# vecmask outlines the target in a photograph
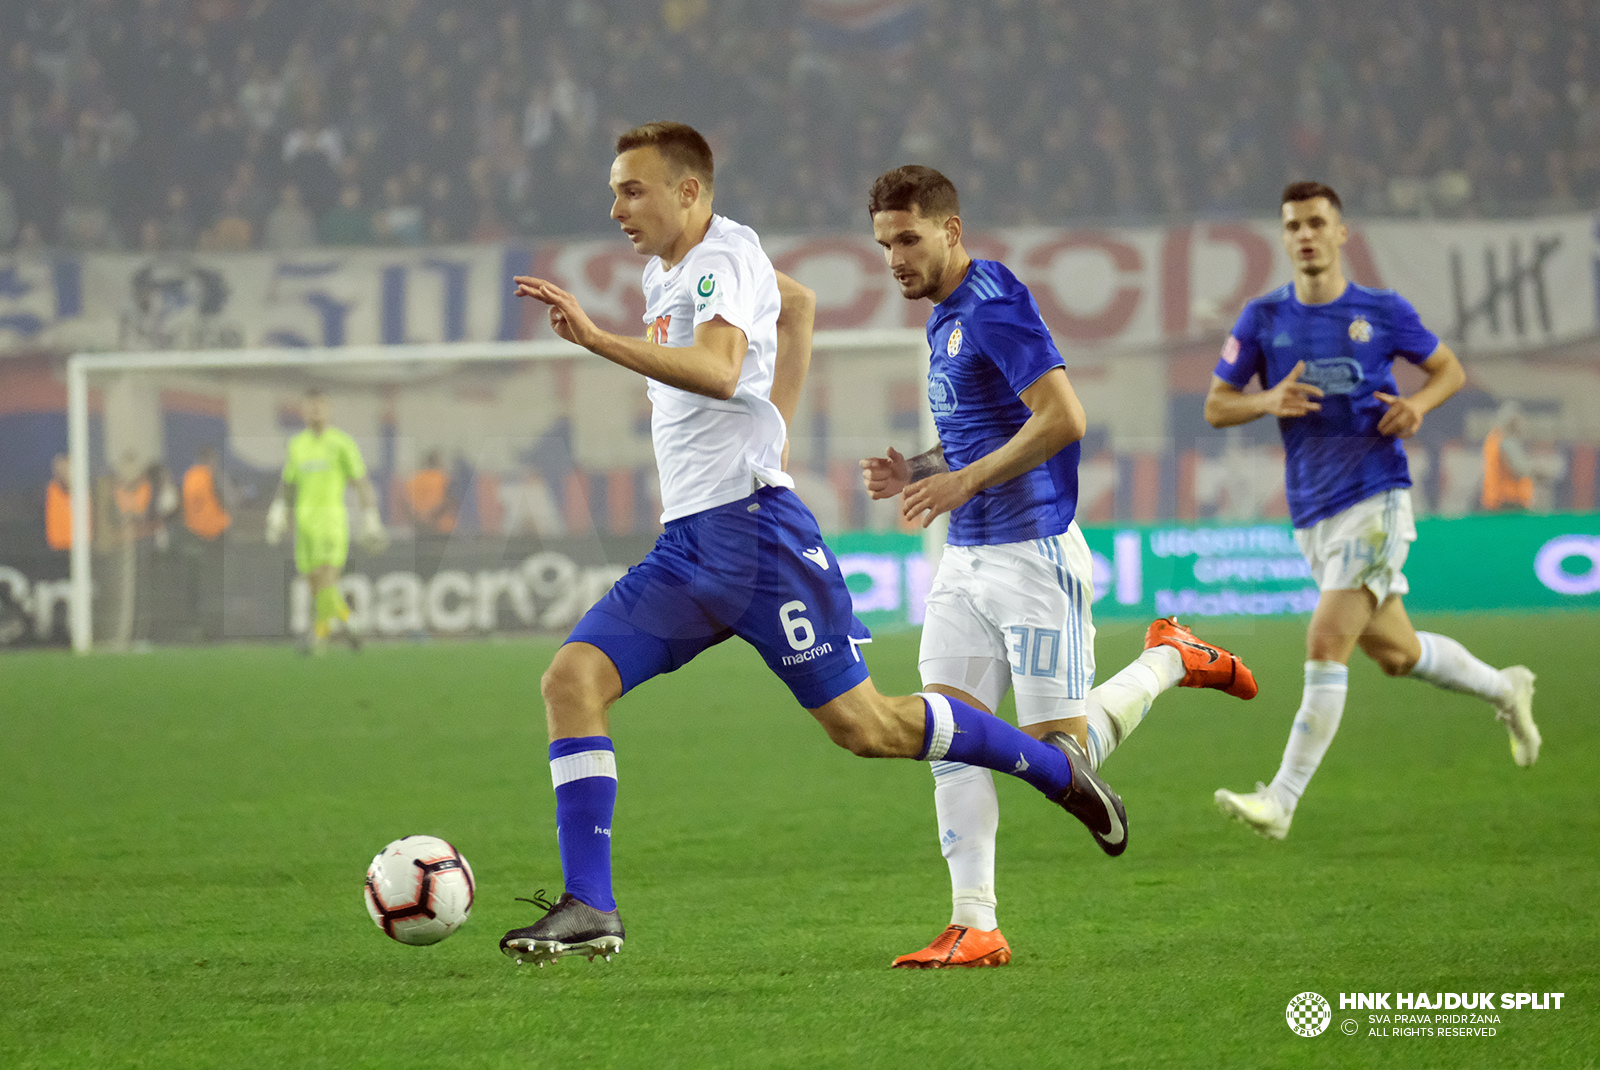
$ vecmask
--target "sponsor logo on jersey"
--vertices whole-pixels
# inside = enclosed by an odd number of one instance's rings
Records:
[[[948,337],[946,348],[947,356],[952,359],[956,357],[960,351],[963,338],[963,334],[959,320]]]
[[[829,563],[827,557],[825,547],[819,546],[814,548],[801,551],[803,556],[815,564],[821,569],[825,571],[829,568]]]
[[[934,415],[947,415],[956,411],[959,402],[953,386],[948,377],[942,374],[929,376],[929,394],[930,406]]]
[[[1353,358],[1342,357],[1310,362],[1298,380],[1321,388],[1326,395],[1340,395],[1352,393],[1365,378],[1361,365]]]
[[[716,285],[713,272],[699,278],[696,289],[698,295],[703,298],[710,298],[714,293]]]
[[[1221,360],[1231,365],[1236,363],[1241,351],[1241,344],[1238,338],[1230,334],[1225,343],[1221,353]]]
[[[647,340],[655,344],[666,345],[667,343],[671,314],[656,317],[647,329]]]
[[[1373,336],[1372,324],[1363,317],[1359,316],[1350,323],[1348,330],[1349,337],[1357,343],[1365,343],[1370,342]]]

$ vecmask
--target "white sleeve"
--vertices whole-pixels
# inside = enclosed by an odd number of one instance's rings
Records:
[[[693,324],[697,326],[718,317],[750,336],[755,317],[754,312],[756,286],[748,266],[729,253],[721,250],[710,250],[694,264],[692,283],[695,306]]]

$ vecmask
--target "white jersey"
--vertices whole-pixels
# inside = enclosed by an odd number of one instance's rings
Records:
[[[784,420],[769,397],[774,378],[780,298],[774,270],[753,229],[715,215],[706,236],[672,270],[663,270],[659,257],[653,257],[644,270],[645,323],[650,341],[677,348],[693,345],[695,326],[717,317],[744,332],[748,344],[736,393],[726,402],[648,379],[654,449],[660,477],[663,523],[745,498],[760,484],[793,487],[793,480],[781,471],[781,454],[786,435]]]

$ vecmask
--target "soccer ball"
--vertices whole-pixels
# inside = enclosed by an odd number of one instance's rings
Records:
[[[368,911],[376,925],[389,937],[409,945],[429,945],[439,942],[457,930],[467,919],[474,899],[475,883],[470,865],[460,852],[442,838],[425,835],[409,835],[393,841],[374,857],[367,870],[364,895]]]

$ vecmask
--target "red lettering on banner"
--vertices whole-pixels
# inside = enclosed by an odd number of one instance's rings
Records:
[[[1081,315],[1070,310],[1058,301],[1052,284],[1041,280],[1029,285],[1045,319],[1053,331],[1070,341],[1087,343],[1109,340],[1125,330],[1137,310],[1143,289],[1137,285],[1125,285],[1117,288],[1100,311],[1091,315]],[[1137,248],[1098,231],[1074,232],[1034,248],[1027,256],[1027,266],[1040,272],[1048,271],[1063,254],[1078,250],[1092,250],[1104,254],[1116,271],[1125,275],[1142,271],[1144,261]]]
[[[1385,286],[1370,247],[1361,231],[1351,227],[1344,249],[1344,256],[1350,279],[1358,284],[1375,288],[1384,288]]]
[[[1188,333],[1191,304],[1192,232],[1188,227],[1170,229],[1164,238],[1161,251],[1161,294],[1162,332],[1168,338],[1182,338]]]
[[[548,308],[540,302],[531,298],[519,298],[513,297],[509,299],[521,302],[517,320],[516,339],[532,339],[541,326],[548,323]],[[554,281],[554,259],[559,246],[543,242],[530,256],[528,263],[520,273]]]
[[[593,298],[582,302],[591,319],[603,330],[632,337],[638,337],[645,311],[644,300],[640,285],[644,265],[638,254],[629,249],[616,248],[590,254],[585,260],[583,270],[585,279],[602,300],[597,308]]]
[[[1206,239],[1212,242],[1231,244],[1239,250],[1244,260],[1244,267],[1235,289],[1219,306],[1221,312],[1230,318],[1236,315],[1246,302],[1266,291],[1272,276],[1274,249],[1267,239],[1243,224],[1213,224],[1207,228]]]
[[[822,305],[820,292],[815,324],[816,329],[841,329],[867,326],[883,300],[886,286],[892,279],[883,260],[870,254],[861,242],[845,238],[824,238],[804,242],[773,258],[774,268],[798,279],[804,272],[804,266],[808,260],[829,257],[842,257],[855,261],[862,276],[853,289],[854,297],[848,305]]]

